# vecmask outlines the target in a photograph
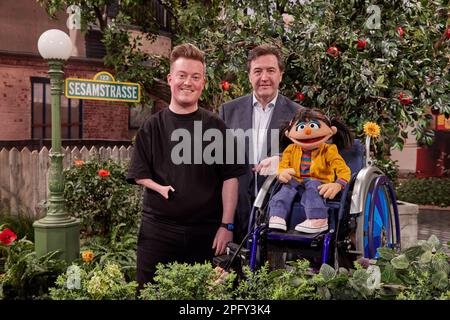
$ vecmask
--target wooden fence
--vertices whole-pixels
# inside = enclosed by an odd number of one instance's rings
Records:
[[[50,150],[45,147],[38,152],[37,150],[31,152],[28,148],[24,148],[20,151],[14,147],[10,150],[2,149],[0,152],[0,211],[5,210],[11,212],[11,214],[26,213],[34,215],[36,217],[42,216],[42,206],[48,195],[48,175],[50,163],[49,154]],[[86,161],[99,156],[101,160],[113,159],[114,161],[121,162],[128,161],[131,157],[132,147],[123,147],[115,147],[99,148],[93,147],[89,150],[85,147],[63,148],[64,156],[63,167],[67,168],[74,164],[74,160],[80,159]]]

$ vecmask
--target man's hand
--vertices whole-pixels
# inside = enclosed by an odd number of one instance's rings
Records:
[[[318,186],[319,194],[325,199],[334,199],[334,198],[338,192],[342,189],[342,185],[338,183],[334,182],[335,183],[331,183],[323,184]]]
[[[161,186],[158,191],[165,199],[168,199],[169,197],[169,191],[175,192],[174,191],[176,190],[171,186]]]
[[[226,253],[226,249],[228,242],[231,242],[233,238],[233,232],[221,227],[220,227],[216,233],[213,243],[212,248],[215,249],[215,254],[216,256],[225,254]]]
[[[266,176],[276,174],[276,173],[280,159],[279,156],[273,156],[263,160],[258,164],[255,166],[253,170],[257,172],[261,175]]]
[[[279,181],[283,183],[287,183],[291,180],[293,175],[295,175],[296,172],[295,171],[293,168],[288,168],[286,169],[282,169],[278,177]]]

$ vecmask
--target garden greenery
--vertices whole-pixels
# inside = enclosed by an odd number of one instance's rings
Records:
[[[67,269],[66,273],[60,275],[56,281],[56,287],[50,288],[50,297],[55,300],[127,300],[134,299],[137,285],[136,281],[126,282],[125,278],[118,265],[113,263],[108,263],[103,267],[97,264],[91,269],[87,263],[81,266],[73,264]]]
[[[124,223],[125,227],[120,230],[120,234],[135,233],[139,222],[139,218],[141,210],[142,192],[142,187],[129,184],[125,180],[127,169],[126,165],[112,161],[102,161],[97,159],[80,163],[64,171],[65,183],[65,189],[64,194],[66,201],[68,212],[72,215],[81,219],[81,230],[85,237],[96,235],[100,235],[106,237],[111,233],[112,227]]]
[[[173,45],[188,42],[195,44],[207,53],[206,85],[200,102],[203,106],[217,111],[222,103],[251,92],[246,69],[246,60],[249,50],[260,44],[270,43],[281,48],[285,59],[286,68],[279,91],[307,107],[318,107],[333,115],[340,115],[349,127],[355,129],[357,136],[362,136],[363,124],[369,120],[381,126],[381,137],[376,144],[375,155],[378,160],[389,155],[391,147],[402,148],[410,126],[418,142],[429,145],[433,142],[434,132],[429,126],[433,118],[430,107],[450,117],[449,74],[449,41],[446,37],[449,9],[447,0],[423,1],[404,1],[392,0],[374,1],[334,0],[311,1],[259,0],[210,0],[206,6],[204,1],[194,0],[162,0],[172,15]],[[82,29],[87,30],[90,25],[96,25],[102,33],[106,50],[105,63],[113,68],[118,80],[142,83],[144,104],[149,102],[154,91],[154,78],[164,79],[169,66],[167,57],[147,54],[142,46],[143,38],[154,39],[158,32],[153,10],[146,1],[112,1],[38,0],[52,17],[72,4],[80,5]],[[130,25],[139,26],[142,37],[131,37]],[[221,86],[222,81],[227,81],[229,85]]]
[[[443,207],[450,206],[450,178],[442,177],[440,178],[432,177],[430,178],[409,178],[401,182],[396,190],[397,198],[404,201],[424,205],[431,205]]]

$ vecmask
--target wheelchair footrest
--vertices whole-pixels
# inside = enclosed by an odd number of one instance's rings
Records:
[[[289,230],[291,231],[283,232],[271,231],[267,232],[266,237],[267,235],[267,240],[284,240],[291,241],[308,242],[312,242],[316,240],[323,235],[327,233],[327,232],[328,231],[311,234],[303,233],[293,230]]]

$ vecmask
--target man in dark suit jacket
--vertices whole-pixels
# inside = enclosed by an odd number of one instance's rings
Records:
[[[267,45],[261,45],[251,50],[248,55],[247,66],[250,81],[253,88],[253,93],[223,104],[220,109],[219,114],[230,129],[242,129],[247,135],[248,141],[245,145],[246,162],[249,168],[247,174],[239,177],[239,194],[237,210],[235,217],[235,223],[234,242],[240,243],[247,233],[250,211],[254,200],[260,187],[266,178],[262,175],[273,174],[279,160],[278,140],[281,126],[292,119],[301,107],[286,97],[278,93],[278,88],[282,78],[284,66],[281,54],[278,48]],[[243,137],[238,136],[238,140]]]

